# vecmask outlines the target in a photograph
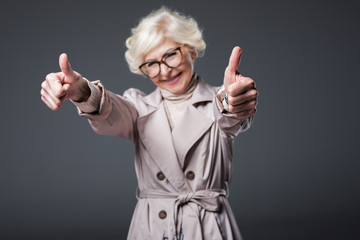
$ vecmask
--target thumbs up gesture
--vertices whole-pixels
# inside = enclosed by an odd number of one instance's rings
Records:
[[[51,109],[55,111],[59,109],[63,104],[66,100],[70,99],[78,102],[87,100],[91,93],[86,81],[82,77],[81,75],[72,69],[67,56],[64,52],[59,58],[59,63],[61,72],[53,73],[48,74],[44,80],[41,85],[41,98],[44,103]]]
[[[227,94],[228,108],[226,110],[234,114],[235,117],[240,119],[249,117],[255,114],[257,101],[258,92],[255,87],[255,82],[251,78],[242,76],[237,70],[240,63],[241,55],[242,51],[240,47],[235,47],[232,52],[229,61],[229,63],[225,71],[224,78],[224,84],[225,90]]]

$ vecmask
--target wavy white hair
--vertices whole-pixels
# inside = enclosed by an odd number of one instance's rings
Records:
[[[131,30],[132,34],[126,41],[127,51],[124,53],[131,72],[138,74],[142,74],[138,67],[143,63],[146,54],[155,47],[159,45],[165,38],[170,39],[181,44],[185,44],[197,52],[197,56],[203,56],[206,46],[205,42],[203,39],[202,33],[197,23],[193,18],[182,15],[176,11],[172,11],[165,7],[161,7],[160,9],[152,12],[147,16],[141,19],[138,25]]]

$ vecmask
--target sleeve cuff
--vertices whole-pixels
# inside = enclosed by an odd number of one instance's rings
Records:
[[[95,84],[99,81],[92,82],[88,81],[85,77],[84,79],[87,83],[90,89],[91,93],[90,97],[86,100],[88,101],[78,102],[76,102],[71,100],[77,108],[79,113],[90,113],[99,112],[99,108],[100,102],[102,95],[102,93],[98,86]]]

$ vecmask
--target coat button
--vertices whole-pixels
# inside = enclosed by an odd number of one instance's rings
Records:
[[[159,213],[159,218],[161,219],[165,219],[167,216],[167,214],[165,210],[161,210]]]
[[[163,180],[165,179],[165,176],[162,171],[161,171],[157,173],[157,176],[158,180],[162,181]]]
[[[189,180],[193,180],[195,177],[195,173],[194,172],[190,170],[190,172],[189,170],[186,174],[186,178]]]

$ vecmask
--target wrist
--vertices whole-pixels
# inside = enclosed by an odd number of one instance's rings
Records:
[[[83,78],[82,77],[81,83],[78,89],[79,90],[78,95],[73,97],[71,100],[77,102],[82,102],[87,101],[91,94],[91,91],[88,84],[87,80],[86,80]]]
[[[218,91],[216,98],[217,98],[218,106],[222,114],[223,113],[232,113],[229,110],[228,95],[226,90],[224,86],[222,86]]]

